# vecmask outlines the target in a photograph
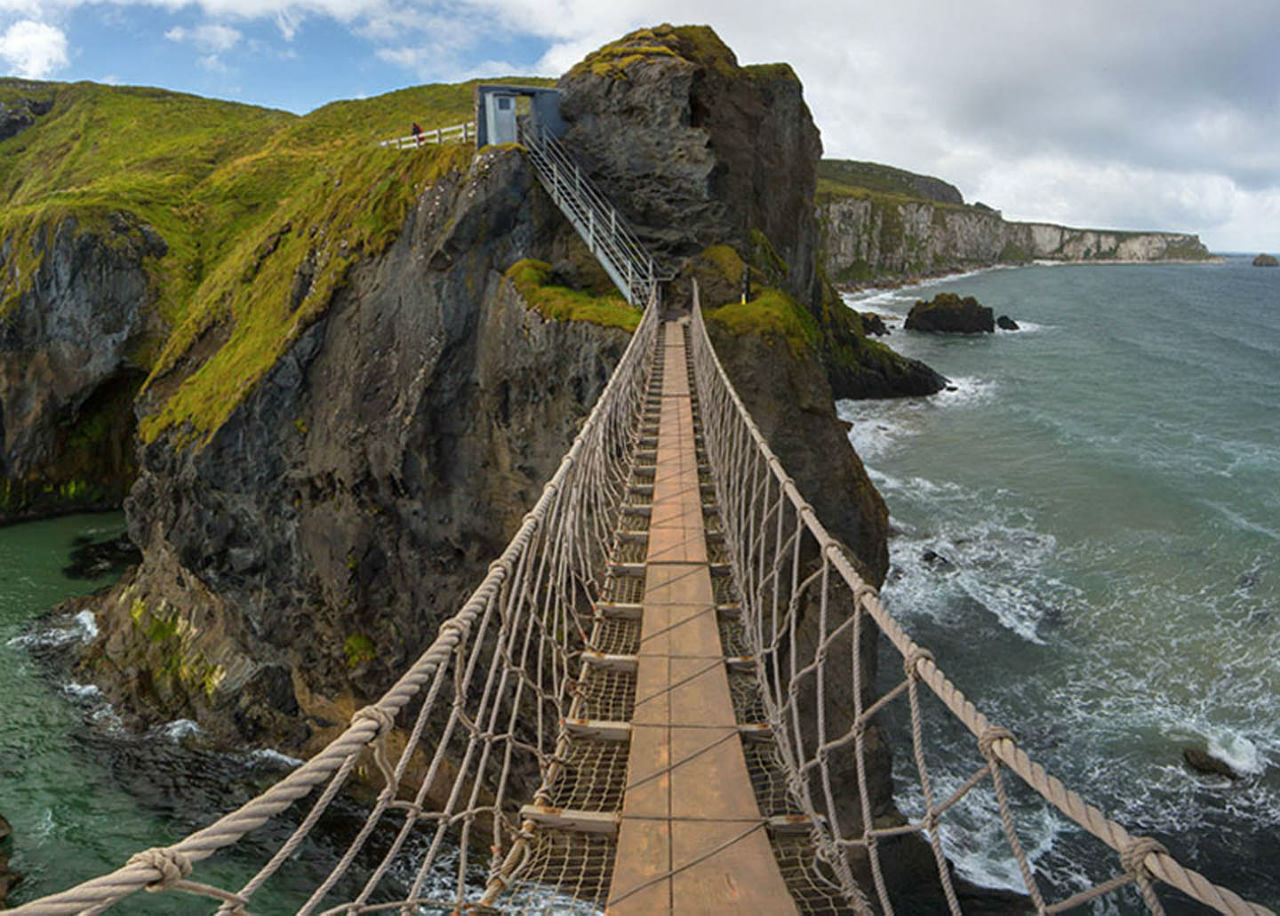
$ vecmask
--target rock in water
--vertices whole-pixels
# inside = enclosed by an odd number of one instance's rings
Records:
[[[890,332],[881,317],[875,313],[871,312],[863,312],[861,315],[864,332],[868,335],[881,336],[887,336]]]
[[[1260,253],[1252,262],[1253,266],[1258,267],[1275,267],[1280,266],[1280,261],[1275,256],[1263,253]]]
[[[126,533],[109,541],[93,542],[76,545],[72,551],[70,563],[62,569],[66,577],[74,579],[92,579],[114,574],[118,575],[130,566],[140,563],[143,556]]]
[[[996,320],[996,326],[1003,330],[1015,331],[1021,329],[1016,321],[1005,315],[1001,315]]]
[[[943,571],[950,571],[955,568],[954,564],[944,556],[932,550],[927,550],[922,553],[921,557],[922,561],[936,570]]]
[[[905,328],[912,330],[953,333],[993,333],[995,326],[993,310],[982,305],[973,297],[961,297],[954,293],[939,293],[932,301],[917,300],[906,319]]]
[[[1205,750],[1198,748],[1187,748],[1183,750],[1183,761],[1194,771],[1207,775],[1223,776],[1232,780],[1237,780],[1241,778],[1241,774],[1225,762],[1211,755]]]

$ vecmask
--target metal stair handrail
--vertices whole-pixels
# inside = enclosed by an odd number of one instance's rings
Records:
[[[536,129],[521,121],[518,136],[527,150],[535,173],[555,202],[570,221],[627,300],[631,305],[644,305],[656,293],[659,283],[671,278],[670,274],[660,271],[657,263],[626,219],[583,171],[570,152],[546,129]]]

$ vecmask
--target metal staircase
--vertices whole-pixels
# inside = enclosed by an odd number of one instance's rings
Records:
[[[520,141],[527,149],[537,177],[596,257],[613,282],[630,304],[645,307],[658,292],[660,282],[670,279],[669,275],[659,273],[656,261],[609,199],[583,172],[568,150],[546,130],[535,128],[522,121],[519,126]]]

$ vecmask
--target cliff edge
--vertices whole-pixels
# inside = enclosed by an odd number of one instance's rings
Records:
[[[1073,228],[1046,223],[1006,221],[999,212],[983,204],[966,204],[958,189],[938,179],[872,163],[825,159],[819,166],[818,218],[822,228],[823,264],[828,276],[844,287],[955,272],[1002,264],[1023,264],[1038,260],[1073,262],[1140,261],[1200,261],[1214,258],[1196,235],[1171,232],[1144,232]]]

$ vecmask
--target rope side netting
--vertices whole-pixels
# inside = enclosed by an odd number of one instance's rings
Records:
[[[814,856],[801,864],[812,881],[859,912],[891,912],[902,888],[887,878],[886,846],[914,833],[948,911],[960,914],[963,894],[948,861],[948,819],[977,811],[994,823],[1021,880],[1029,908],[1041,913],[1058,913],[1113,894],[1137,892],[1151,913],[1164,913],[1158,888],[1163,883],[1222,913],[1258,915],[1272,913],[1182,865],[1152,838],[1132,835],[1045,770],[1020,747],[1012,731],[988,720],[943,673],[928,650],[916,644],[884,607],[875,588],[862,579],[845,548],[830,536],[764,439],[721,366],[703,324],[695,287],[690,338],[707,450],[720,509],[726,550],[740,604],[740,639],[754,662],[755,715],[764,718],[774,742],[757,753],[765,758],[752,774],[762,798],[780,794],[805,823]],[[1054,898],[1019,837],[1018,822],[1031,805],[1064,813],[1113,864],[1111,875]],[[969,778],[944,784],[929,767],[930,741],[941,725],[963,730],[974,761]],[[899,816],[876,777],[887,766],[886,740],[908,762],[915,817]],[[887,652],[900,674],[878,694],[866,687],[879,653]],[[797,848],[791,836],[774,847],[783,866]],[[900,722],[908,734],[884,734],[891,721]]]
[[[521,818],[521,804],[554,797],[560,774],[571,768],[618,768],[609,754],[575,755],[564,720],[587,709],[583,655],[596,624],[595,608],[613,588],[608,560],[640,436],[660,310],[651,305],[576,439],[519,530],[460,611],[443,623],[430,647],[377,702],[357,712],[344,732],[299,768],[238,809],[174,844],[138,853],[123,868],[18,908],[20,913],[97,913],[142,890],[187,892],[227,916],[259,912],[340,913],[443,912],[488,905],[506,893],[505,907],[571,909],[577,898],[603,898],[613,857],[611,836],[541,833]],[[367,801],[356,817],[344,817],[340,848],[333,848],[333,809],[362,788]],[[226,865],[233,845],[240,861],[246,846],[263,853],[250,869]],[[304,881],[285,877],[304,859],[314,870]],[[594,687],[607,702],[611,687],[607,682]],[[325,874],[314,875],[315,859],[323,858]]]

